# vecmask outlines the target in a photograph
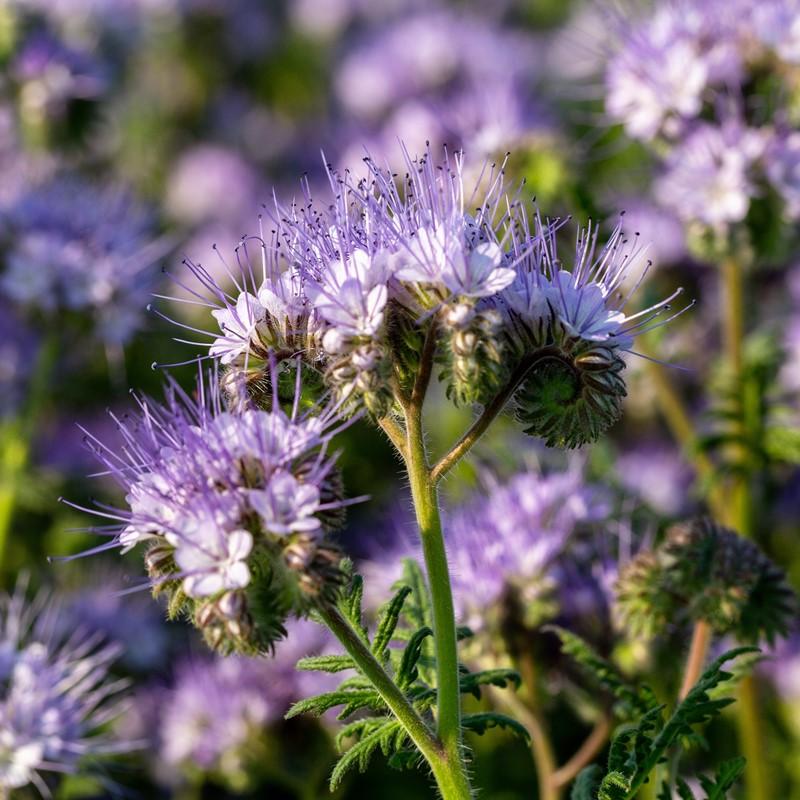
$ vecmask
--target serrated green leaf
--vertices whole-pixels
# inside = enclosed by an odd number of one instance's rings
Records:
[[[555,625],[549,625],[544,629],[555,633],[560,639],[563,652],[570,656],[607,691],[618,701],[615,711],[618,716],[625,719],[646,713],[659,705],[651,689],[646,686],[636,688],[629,684],[610,663],[599,655],[588,643],[572,632]]]
[[[382,609],[376,633],[374,637],[371,649],[380,662],[384,662],[388,657],[387,649],[392,639],[406,600],[412,592],[411,586],[404,585],[400,587],[392,599]]]
[[[428,637],[433,637],[433,632],[431,628],[426,626],[415,632],[410,638],[405,648],[404,648],[396,678],[396,682],[401,689],[405,690],[419,678],[418,665],[424,644]]]
[[[399,770],[407,770],[419,768],[423,760],[419,752],[413,748],[399,750],[391,755],[388,760],[388,765],[394,769]]]
[[[500,728],[508,731],[527,742],[530,741],[530,735],[525,727],[515,720],[505,715],[491,711],[489,712],[480,712],[469,714],[465,714],[462,718],[462,727],[467,730],[477,734],[482,735],[492,728]]]
[[[333,708],[338,706],[361,708],[380,708],[385,705],[375,689],[370,689],[338,691],[329,692],[299,701],[292,706],[285,715],[285,719],[289,719],[304,713],[320,715]]]
[[[599,785],[598,800],[630,800],[647,780],[652,771],[664,758],[670,747],[682,738],[695,735],[692,726],[706,723],[733,701],[728,698],[712,699],[708,694],[733,676],[721,668],[725,663],[743,654],[757,652],[758,648],[740,647],[725,653],[711,664],[668,720],[663,724],[660,707],[651,709],[634,725],[624,727],[618,731],[611,743],[607,773]],[[742,769],[739,759],[725,766],[720,780],[713,779],[727,785],[714,800],[720,800]],[[715,782],[705,779],[711,788],[717,787]]]
[[[362,636],[366,641],[367,637],[367,629],[363,621],[362,603],[363,601],[363,577],[355,573],[351,579],[349,590],[343,597],[340,603],[340,609],[353,626]]]
[[[391,718],[387,718],[385,723],[365,735],[340,758],[335,766],[330,778],[330,788],[332,792],[338,788],[345,774],[353,767],[357,767],[360,772],[365,771],[374,752],[380,748],[384,755],[390,755],[398,744],[398,738],[405,739],[405,732],[399,722]]]
[[[334,654],[330,655],[325,655],[306,657],[300,659],[296,665],[296,669],[303,671],[319,671],[331,673],[335,673],[350,669],[355,669],[356,666],[351,657],[343,654],[341,655]]]
[[[743,773],[746,765],[746,759],[742,757],[737,757],[726,761],[721,764],[712,779],[704,775],[699,778],[702,787],[707,795],[707,800],[725,800],[727,793],[739,779]]]
[[[472,694],[479,700],[481,695],[480,686],[491,685],[501,688],[505,688],[511,685],[517,690],[521,684],[521,676],[513,669],[500,668],[463,674],[460,678],[460,690],[462,694]]]

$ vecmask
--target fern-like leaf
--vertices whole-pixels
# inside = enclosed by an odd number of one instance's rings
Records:
[[[561,641],[563,652],[573,658],[597,683],[617,700],[614,711],[617,716],[623,719],[630,719],[636,716],[645,714],[658,705],[656,698],[651,689],[646,686],[639,688],[630,685],[612,664],[598,654],[590,645],[577,635],[559,626],[549,625],[545,629],[554,633]]]
[[[470,714],[465,714],[462,718],[462,727],[466,730],[470,731],[479,735],[484,735],[490,728],[499,728],[504,729],[527,742],[530,742],[530,734],[524,726],[512,718],[496,712],[477,712]]]

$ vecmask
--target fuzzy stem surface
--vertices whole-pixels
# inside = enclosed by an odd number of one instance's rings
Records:
[[[427,461],[420,405],[416,404],[407,413],[407,457],[406,462],[413,502],[421,539],[432,603],[437,675],[437,732],[454,777],[459,779],[459,796],[471,797],[462,750],[460,683],[458,665],[455,613],[436,486]]]

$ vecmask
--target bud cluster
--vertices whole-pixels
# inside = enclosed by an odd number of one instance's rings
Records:
[[[763,638],[771,643],[777,635],[785,634],[796,609],[796,599],[781,570],[753,543],[706,518],[672,527],[657,549],[640,552],[621,573],[617,586],[617,609],[622,619],[632,630],[650,635],[657,634],[676,624],[706,620],[718,634],[732,633],[742,640],[754,643]]]

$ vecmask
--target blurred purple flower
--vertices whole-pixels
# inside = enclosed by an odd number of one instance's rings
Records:
[[[759,664],[758,671],[772,681],[782,700],[790,702],[800,700],[800,635],[797,634],[781,642],[772,651],[767,653],[764,658]]]
[[[37,334],[22,320],[18,318],[13,309],[7,308],[0,311],[0,421],[16,412],[26,395],[26,391],[38,348]]]
[[[38,119],[42,117],[50,118],[63,116],[71,100],[93,100],[99,98],[108,88],[109,80],[104,67],[93,54],[72,49],[52,36],[44,34],[34,34],[23,44],[10,69],[11,76],[20,86],[21,114]]]
[[[675,517],[687,515],[690,502],[690,492],[693,480],[692,472],[681,458],[675,447],[661,442],[637,441],[635,446],[620,453],[616,462],[617,473],[623,486],[627,491],[641,499],[656,511],[666,516]]]
[[[120,653],[118,645],[100,645],[100,638],[74,629],[64,633],[56,599],[41,593],[29,603],[25,599],[25,581],[20,581],[13,596],[4,595],[0,601],[0,741],[3,745],[0,760],[0,790],[4,793],[32,784],[45,798],[51,796],[41,772],[72,773],[79,771],[81,761],[133,749],[133,743],[115,739],[102,731],[103,726],[118,717],[122,710],[120,694],[127,684],[109,679],[109,669]]]
[[[747,127],[740,121],[732,118],[727,120],[720,126],[708,123],[699,123],[671,153],[667,160],[665,173],[656,184],[656,195],[661,202],[685,221],[701,223],[719,229],[744,219],[750,207],[750,198],[755,194],[754,167],[764,153],[765,137],[761,131]]]
[[[573,469],[568,472],[544,476],[529,472],[518,474],[506,482],[490,486],[485,495],[447,517],[445,524],[455,603],[459,618],[478,631],[485,625],[487,609],[497,605],[509,588],[517,589],[523,602],[531,602],[552,589],[549,574],[555,560],[566,546],[578,523],[602,520],[610,513],[607,502],[598,490],[584,483],[579,470]]]
[[[765,154],[766,174],[774,189],[780,194],[783,199],[786,217],[790,220],[800,220],[800,132],[794,131],[787,134],[778,134],[770,141]]]
[[[146,595],[122,596],[129,585],[129,577],[120,572],[112,570],[101,571],[100,576],[94,570],[80,573],[81,585],[64,591],[63,597],[60,629],[67,635],[76,629],[102,635],[105,640],[116,642],[119,646],[119,660],[127,669],[139,672],[149,671],[164,664],[169,651],[169,634],[164,618],[164,611]]]
[[[193,225],[212,222],[220,225],[223,221],[238,222],[251,213],[256,206],[258,180],[255,171],[236,151],[214,144],[203,144],[192,147],[181,154],[168,177],[165,204],[167,211],[182,224]],[[224,196],[224,203],[219,202]]]
[[[60,311],[85,313],[91,317],[102,340],[112,344],[124,343],[139,327],[153,281],[152,274],[155,264],[167,251],[167,243],[154,235],[152,215],[125,191],[116,187],[99,188],[76,178],[60,178],[26,191],[0,211],[0,222],[11,243],[5,255],[6,267],[0,278],[0,291],[15,302],[47,315]]]
[[[191,659],[178,666],[172,686],[155,691],[159,701],[155,710],[160,756],[167,764],[182,770],[220,773],[229,777],[246,768],[248,755],[258,751],[258,742],[267,727],[280,722],[291,704],[313,693],[331,689],[337,682],[332,676],[297,671],[294,664],[302,657],[330,652],[333,645],[331,637],[325,628],[307,620],[296,620],[288,624],[288,638],[277,645],[274,657],[269,659],[252,659],[241,657]]]

